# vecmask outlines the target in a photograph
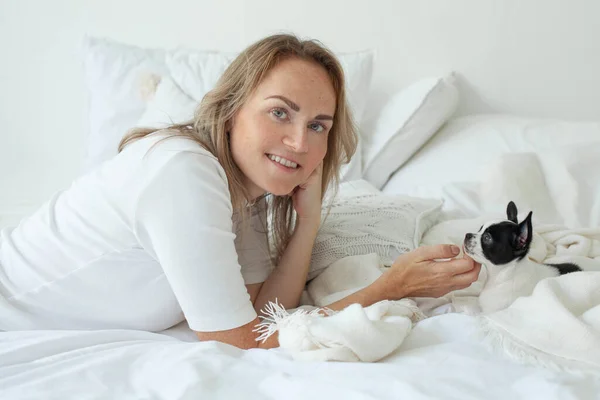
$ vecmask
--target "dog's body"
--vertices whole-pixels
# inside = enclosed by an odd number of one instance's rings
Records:
[[[582,270],[577,265],[568,263],[562,264],[539,264],[527,258],[533,234],[532,230],[531,213],[520,224],[517,219],[517,208],[511,200],[507,208],[507,220],[492,221],[482,226],[477,233],[469,233],[465,236],[464,245],[465,252],[476,261],[486,265],[489,276],[479,297],[480,306],[484,314],[505,308],[514,302],[518,297],[530,295],[537,283],[544,279]]]
[[[506,265],[494,265],[488,262],[487,264],[488,278],[479,297],[479,303],[483,313],[487,313],[506,308],[512,304],[518,297],[530,295],[533,291],[535,287],[541,280],[561,275],[560,270],[555,266],[540,264],[530,260],[527,257],[519,261],[514,261]],[[574,265],[572,266],[578,270],[580,269]]]

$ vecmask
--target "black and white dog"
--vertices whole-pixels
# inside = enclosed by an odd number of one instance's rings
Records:
[[[553,277],[582,270],[577,265],[569,263],[559,264],[540,264],[530,260],[527,256],[533,236],[532,223],[532,211],[520,224],[517,219],[517,207],[511,200],[507,208],[507,220],[492,221],[484,225],[475,233],[467,233],[464,242],[465,253],[475,260],[487,267],[488,278],[479,297],[480,306],[484,314],[505,308],[514,302],[518,297],[530,295],[537,283],[546,278]]]

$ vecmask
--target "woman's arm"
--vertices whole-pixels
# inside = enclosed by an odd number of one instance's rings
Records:
[[[462,289],[467,287],[478,278],[481,266],[465,255],[462,259],[453,259],[449,261],[434,261],[438,259],[446,259],[455,257],[458,253],[456,246],[445,245],[425,246],[404,254],[397,258],[392,266],[383,275],[370,285],[326,307],[335,310],[341,310],[351,304],[357,303],[366,307],[383,300],[398,300],[405,297],[440,297],[454,290]],[[270,336],[264,343],[255,341],[259,334],[253,331],[259,322],[259,318],[241,327],[226,331],[214,332],[196,332],[199,340],[215,340],[246,349],[253,348],[271,348],[279,346],[277,334]]]
[[[260,342],[255,339],[259,336],[254,330],[256,326],[260,321],[258,317],[255,320],[241,327],[225,331],[213,332],[195,332],[200,341],[204,341],[213,340],[229,344],[243,349],[258,348],[266,349],[278,347],[279,345],[277,332],[269,337],[265,342]],[[383,291],[379,289],[379,285],[375,283],[338,301],[327,307],[333,310],[340,310],[351,304],[358,303],[365,307],[382,300]]]
[[[297,215],[295,229],[289,242],[277,266],[264,283],[254,304],[258,314],[268,302],[276,300],[286,308],[293,308],[297,307],[303,290],[306,283],[313,246],[321,222],[322,191],[321,187],[322,181],[322,162],[311,174],[305,183],[297,187],[291,194],[295,211]]]
[[[296,228],[285,251],[282,256],[279,264],[273,271],[262,285],[260,290],[254,303],[254,307],[258,314],[269,301],[277,301],[286,308],[294,308],[298,305],[301,295],[306,283],[312,250],[319,226],[319,221],[303,220],[298,220]]]

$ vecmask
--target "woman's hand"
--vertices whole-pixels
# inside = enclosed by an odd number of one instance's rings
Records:
[[[321,162],[310,175],[306,182],[296,187],[294,191],[291,194],[293,201],[294,208],[300,220],[307,220],[320,224],[322,200],[322,180],[323,162]]]
[[[379,289],[386,299],[395,300],[405,297],[440,297],[452,291],[466,288],[478,279],[481,265],[466,255],[461,258],[453,259],[459,254],[460,250],[457,246],[449,245],[422,246],[411,252],[399,256],[391,267],[378,280]],[[435,261],[441,259],[452,259],[448,261]]]

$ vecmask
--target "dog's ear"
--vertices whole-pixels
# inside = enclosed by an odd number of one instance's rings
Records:
[[[518,223],[517,216],[517,208],[514,202],[511,200],[508,204],[507,209],[507,219],[515,223]]]
[[[517,251],[526,250],[529,246],[532,240],[532,236],[533,232],[532,227],[532,212],[530,212],[526,218],[526,219],[522,221],[519,225],[518,229],[518,233],[516,237],[514,246]]]

